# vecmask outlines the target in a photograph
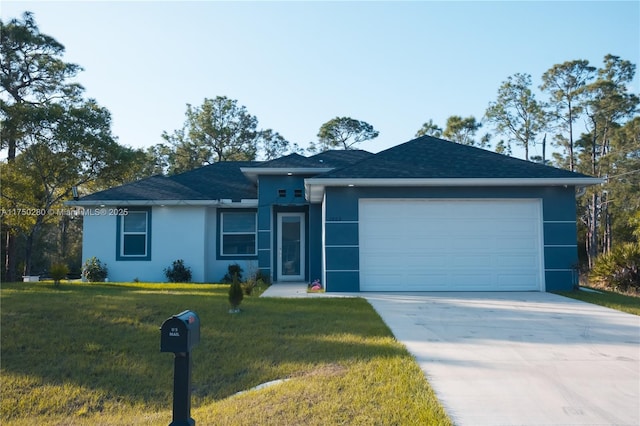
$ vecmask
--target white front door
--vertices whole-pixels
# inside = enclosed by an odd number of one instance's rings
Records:
[[[278,281],[300,281],[304,280],[305,272],[305,224],[304,213],[277,213],[277,265]]]

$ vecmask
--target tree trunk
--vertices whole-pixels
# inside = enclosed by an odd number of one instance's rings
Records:
[[[608,211],[608,207],[605,213],[604,218],[605,218],[604,222],[605,228],[604,232],[603,251],[605,253],[610,253],[612,246],[612,215]]]
[[[17,280],[16,273],[16,250],[15,237],[9,228],[6,230],[5,253],[5,280],[9,282],[15,281]]]
[[[31,261],[33,249],[33,232],[28,235],[26,239],[25,250],[25,262],[23,272],[23,276],[31,276]]]
[[[33,244],[42,226],[44,216],[38,215],[36,222],[31,231],[27,236],[26,240],[25,249],[25,262],[23,275],[31,275],[33,248]]]
[[[6,231],[5,252],[5,280],[9,282],[15,281],[17,280],[16,273],[16,243],[15,236],[8,226]],[[7,141],[8,147],[7,163],[11,163],[15,160],[17,145],[16,141],[13,137],[9,136]]]
[[[568,105],[569,111],[568,109],[569,119],[569,156],[570,164],[569,162],[570,171],[574,171],[575,166],[574,165],[574,154],[573,131],[572,124],[573,116],[573,112],[571,102],[569,101]]]
[[[598,238],[597,227],[598,219],[598,196],[595,192],[591,197],[590,206],[588,206],[589,211],[587,229],[586,248],[588,260],[589,268],[592,268],[598,253]]]

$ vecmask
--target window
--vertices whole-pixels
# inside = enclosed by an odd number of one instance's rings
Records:
[[[220,256],[254,256],[257,254],[256,235],[257,224],[256,223],[256,212],[245,212],[236,211],[232,212],[222,212],[220,215],[220,236]]]
[[[284,189],[279,189],[278,192],[278,196],[282,198],[285,197],[286,197],[286,190]]]
[[[294,197],[299,198],[303,197],[302,196],[302,190],[300,189],[295,189],[294,192]]]
[[[127,209],[127,214],[118,216],[118,225],[117,260],[150,260],[150,209],[138,210]]]

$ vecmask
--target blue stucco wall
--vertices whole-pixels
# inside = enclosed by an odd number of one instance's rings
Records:
[[[316,279],[322,280],[322,206],[319,204],[311,204],[308,209],[308,226],[309,230],[308,241],[308,254],[309,264],[307,269],[308,273],[309,283]]]
[[[278,281],[276,262],[277,232],[277,212],[305,212],[305,280],[309,281],[309,277],[320,278],[321,270],[321,241],[322,237],[321,224],[321,205],[310,206],[304,197],[304,180],[306,176],[295,175],[291,176],[269,176],[261,175],[258,181],[258,267],[262,273],[270,276],[273,281]],[[302,196],[295,197],[295,190],[299,190]],[[282,189],[286,192],[284,197],[279,193]]]
[[[542,199],[543,207],[544,269],[545,289],[549,291],[571,289],[574,283],[573,267],[577,262],[576,213],[575,191],[573,187],[484,187],[382,188],[344,188],[326,187],[324,232],[325,244],[326,290],[334,292],[346,292],[359,291],[358,202],[360,198],[459,198],[463,199],[482,198],[529,198]]]

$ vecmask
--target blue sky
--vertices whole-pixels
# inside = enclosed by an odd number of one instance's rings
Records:
[[[112,112],[113,132],[122,144],[134,147],[145,147],[162,142],[161,133],[182,127],[187,102],[199,106],[205,97],[226,96],[236,100],[258,118],[260,128],[271,128],[304,148],[315,138],[321,124],[336,116],[348,116],[371,123],[381,134],[377,139],[362,143],[361,148],[376,152],[412,139],[422,124],[430,118],[443,127],[449,115],[482,117],[489,102],[495,99],[500,83],[516,72],[531,74],[536,87],[543,73],[555,64],[576,59],[586,59],[598,67],[609,52],[638,64],[640,60],[640,1],[612,2],[505,2],[212,2],[57,2],[3,1],[0,13],[4,22],[28,10],[33,11],[41,32],[51,35],[66,47],[65,61],[77,63],[85,69],[78,77],[87,94]],[[637,75],[631,90],[640,93]],[[492,131],[488,124],[481,131]]]

